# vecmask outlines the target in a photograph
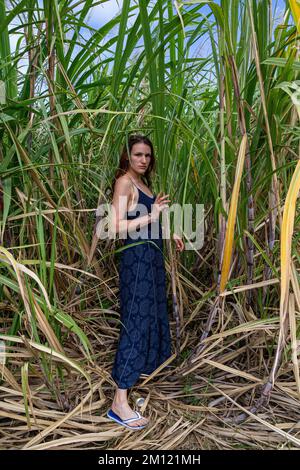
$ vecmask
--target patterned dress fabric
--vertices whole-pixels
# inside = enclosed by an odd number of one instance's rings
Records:
[[[166,277],[163,254],[162,226],[159,220],[140,228],[137,238],[128,231],[124,243],[124,249],[121,253],[119,267],[119,290],[121,321],[119,341],[111,375],[118,387],[122,389],[127,389],[133,386],[138,380],[141,374],[150,374],[171,356],[171,340],[167,308],[166,285]],[[139,193],[138,205],[131,211],[127,211],[127,220],[131,220],[150,212],[156,196],[150,197],[136,186]],[[139,243],[134,246],[129,246],[135,243]],[[137,206],[141,203],[145,206]]]

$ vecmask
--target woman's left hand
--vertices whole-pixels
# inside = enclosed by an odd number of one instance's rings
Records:
[[[176,246],[176,250],[183,251],[184,249],[184,243],[182,239],[178,235],[174,233],[173,236],[173,238],[175,242]]]

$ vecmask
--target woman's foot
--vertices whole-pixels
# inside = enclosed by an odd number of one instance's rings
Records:
[[[111,407],[112,411],[118,415],[122,420],[136,417],[137,415],[136,414],[129,405],[125,400],[125,402],[121,402],[117,401],[114,399],[114,400]],[[130,422],[130,426],[133,427],[144,425],[148,424],[149,420],[143,417],[143,418]]]

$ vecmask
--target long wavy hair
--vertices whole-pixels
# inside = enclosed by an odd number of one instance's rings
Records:
[[[117,179],[128,171],[129,167],[129,156],[131,153],[134,144],[141,143],[148,145],[151,149],[151,158],[150,163],[145,173],[142,177],[143,182],[151,189],[152,185],[151,178],[151,174],[155,169],[155,158],[153,145],[149,138],[143,135],[137,134],[133,135],[130,135],[127,142],[124,146],[121,154],[118,167],[116,171],[109,191],[112,198],[114,191],[114,187]]]

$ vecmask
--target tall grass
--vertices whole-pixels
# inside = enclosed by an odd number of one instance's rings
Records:
[[[205,245],[199,250],[186,251],[177,258],[169,245],[165,259],[177,315],[171,322],[179,364],[170,363],[175,377],[191,377],[198,372],[216,374],[221,369],[232,377],[238,359],[239,379],[252,381],[247,369],[253,369],[254,383],[266,384],[263,393],[266,398],[283,371],[287,371],[291,395],[299,397],[299,364],[296,347],[299,336],[299,142],[298,116],[299,44],[299,7],[296,1],[288,1],[281,23],[274,26],[273,3],[262,0],[240,2],[236,0],[204,1],[123,1],[120,12],[110,21],[92,27],[89,15],[96,15],[94,8],[108,5],[106,0],[24,0],[17,2],[0,0],[0,149],[1,269],[0,273],[1,335],[7,350],[2,386],[23,395],[26,421],[31,426],[36,407],[34,382],[45,387],[60,410],[69,410],[76,404],[76,384],[82,377],[89,385],[89,399],[96,389],[93,381],[107,382],[120,319],[117,286],[118,243],[95,242],[95,210],[115,172],[120,150],[128,133],[137,131],[151,136],[156,150],[158,164],[153,188],[170,194],[172,202],[203,203],[205,208]],[[255,391],[253,384],[244,393],[244,406],[248,406]],[[100,385],[101,405],[106,401]],[[206,389],[208,394],[222,393]]]

